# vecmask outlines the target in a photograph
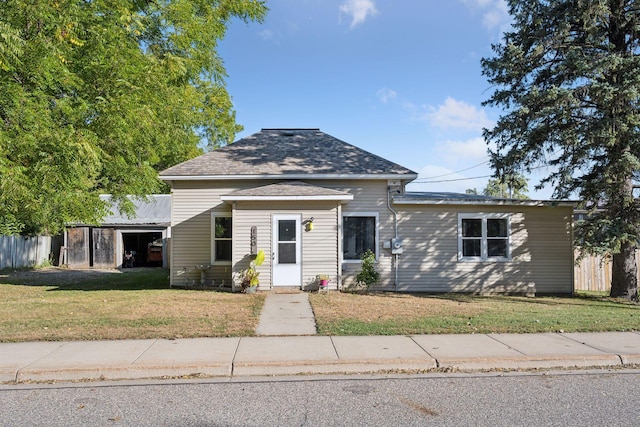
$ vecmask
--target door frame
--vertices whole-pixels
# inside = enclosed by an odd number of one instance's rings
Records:
[[[272,216],[271,263],[271,281],[272,287],[302,287],[302,214],[273,213]],[[279,224],[279,220],[295,220],[296,234],[296,264],[277,264],[278,252]],[[286,280],[283,282],[279,276],[280,274],[285,275],[293,280]]]

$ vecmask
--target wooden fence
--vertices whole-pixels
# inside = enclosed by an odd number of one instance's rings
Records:
[[[42,264],[51,260],[54,250],[53,246],[57,243],[57,238],[49,236],[42,236],[28,237],[16,235],[9,236],[5,235],[0,235],[0,269],[32,267]]]
[[[582,259],[574,268],[574,290],[597,291],[609,291],[611,286],[612,273],[611,260],[600,256],[589,256]],[[636,263],[640,268],[640,251],[636,251]],[[576,257],[579,255],[576,252]]]

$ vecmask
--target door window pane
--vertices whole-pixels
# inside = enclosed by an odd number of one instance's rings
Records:
[[[279,230],[278,239],[279,242],[290,241],[296,241],[296,220],[279,220],[278,223]]]
[[[282,242],[278,244],[278,264],[296,264],[296,243]]]

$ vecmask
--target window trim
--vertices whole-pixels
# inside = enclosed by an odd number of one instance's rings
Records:
[[[457,238],[458,242],[458,261],[463,262],[507,262],[512,260],[511,235],[511,214],[503,213],[458,213],[458,220]],[[506,251],[507,253],[505,257],[492,257],[488,256],[488,250],[487,219],[505,219],[507,222],[507,228],[506,245]],[[482,220],[482,232],[480,237],[481,241],[481,256],[464,256],[463,252],[462,219],[478,219]]]
[[[233,221],[233,217],[231,213],[211,213],[211,254],[210,258],[211,260],[211,264],[222,265],[232,265],[233,253],[233,238],[234,232]],[[230,218],[232,223],[232,234],[231,238],[215,238],[215,224],[216,218]],[[232,259],[227,261],[228,260],[216,260],[215,256],[216,252],[216,241],[232,241]]]
[[[380,226],[379,219],[379,212],[344,212],[343,210],[342,214],[341,233],[340,237],[342,244],[342,253],[341,255],[343,263],[358,264],[363,261],[360,259],[346,259],[344,256],[344,217],[375,217],[375,227],[374,240],[375,254],[376,262],[378,262],[379,256],[379,248],[380,244],[379,237],[379,230]]]

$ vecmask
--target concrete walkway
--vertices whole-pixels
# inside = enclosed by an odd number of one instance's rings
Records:
[[[640,364],[640,332],[615,332],[611,333],[572,333],[379,336],[299,336],[136,340],[112,341],[0,343],[0,382],[99,380],[132,379],[195,376],[228,377],[311,374],[367,374],[393,371],[424,372],[443,370],[471,371],[501,369],[543,369],[589,367],[605,368],[616,367],[638,368]]]
[[[316,335],[316,327],[315,318],[308,298],[308,294],[303,292],[295,293],[271,293],[267,295],[260,317],[259,323],[256,330],[257,336],[289,336],[312,335]]]

